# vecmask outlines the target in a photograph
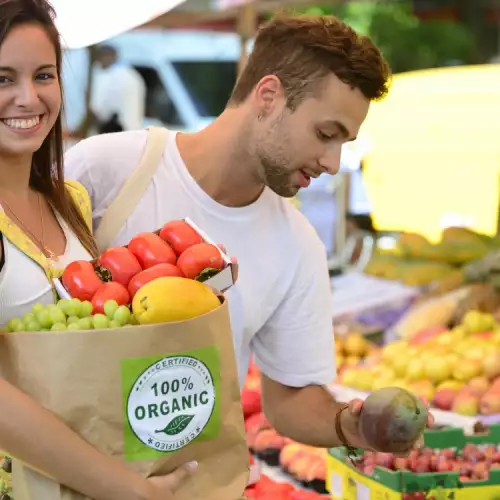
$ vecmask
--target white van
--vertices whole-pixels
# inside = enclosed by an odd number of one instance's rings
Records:
[[[221,33],[192,30],[151,30],[147,29],[128,32],[106,41],[118,50],[120,61],[131,65],[141,74],[145,81],[147,88],[146,117],[144,125],[162,124],[173,130],[195,131],[204,127],[223,111],[237,77],[237,69],[241,50],[239,35],[232,33]],[[65,94],[65,126],[70,131],[75,131],[85,117],[85,96],[88,78],[89,56],[87,49],[65,50],[63,65],[63,82]]]

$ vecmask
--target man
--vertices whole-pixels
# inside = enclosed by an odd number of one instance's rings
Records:
[[[300,442],[322,447],[332,447],[347,443],[355,447],[368,447],[358,430],[359,401],[352,402],[347,412],[323,387],[335,378],[330,286],[325,250],[314,229],[287,200],[321,174],[334,174],[338,171],[342,144],[354,139],[368,111],[370,101],[386,95],[389,72],[387,64],[373,44],[334,17],[279,17],[260,28],[246,67],[237,82],[226,110],[207,128],[195,134],[171,133],[160,165],[145,194],[114,241],[118,245],[125,244],[139,231],[155,230],[169,220],[188,216],[239,260],[239,280],[228,294],[240,380],[243,384],[252,352],[262,372],[263,406],[268,418],[278,431]],[[129,176],[137,166],[145,147],[147,134],[144,130],[96,137],[83,141],[66,154],[66,175],[83,183],[89,191],[93,202],[95,227]]]
[[[144,80],[134,68],[119,62],[116,49],[109,45],[103,45],[97,48],[96,61],[97,67],[94,76],[91,103],[91,110],[95,118],[98,134],[141,129],[143,124],[145,111],[146,87]]]

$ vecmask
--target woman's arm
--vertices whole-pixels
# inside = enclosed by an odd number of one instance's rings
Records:
[[[4,380],[0,380],[0,399],[3,403],[0,415],[0,449],[30,466],[44,473],[59,482],[95,500],[151,500],[172,498],[171,493],[176,485],[173,480],[182,479],[187,475],[184,470],[172,474],[172,480],[151,482],[130,471],[117,461],[102,454],[95,449],[62,423],[55,415],[39,405],[25,394]],[[185,470],[193,470],[192,466]]]

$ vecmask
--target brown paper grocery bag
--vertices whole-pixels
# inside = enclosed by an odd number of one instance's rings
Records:
[[[227,303],[224,299],[220,308],[203,316],[184,322],[93,331],[0,333],[0,366],[4,377],[57,415],[76,432],[105,454],[123,459],[125,465],[146,477],[170,472],[187,461],[197,460],[200,465],[194,476],[182,486],[175,497],[182,500],[235,500],[241,497],[248,482],[249,468],[238,377]],[[15,461],[13,472],[14,500],[84,500],[82,496]]]

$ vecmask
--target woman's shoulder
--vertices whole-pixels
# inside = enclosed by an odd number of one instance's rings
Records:
[[[73,201],[77,207],[80,211],[88,227],[92,229],[92,206],[90,197],[88,192],[84,186],[80,183],[76,181],[72,180],[65,180],[65,186]]]

